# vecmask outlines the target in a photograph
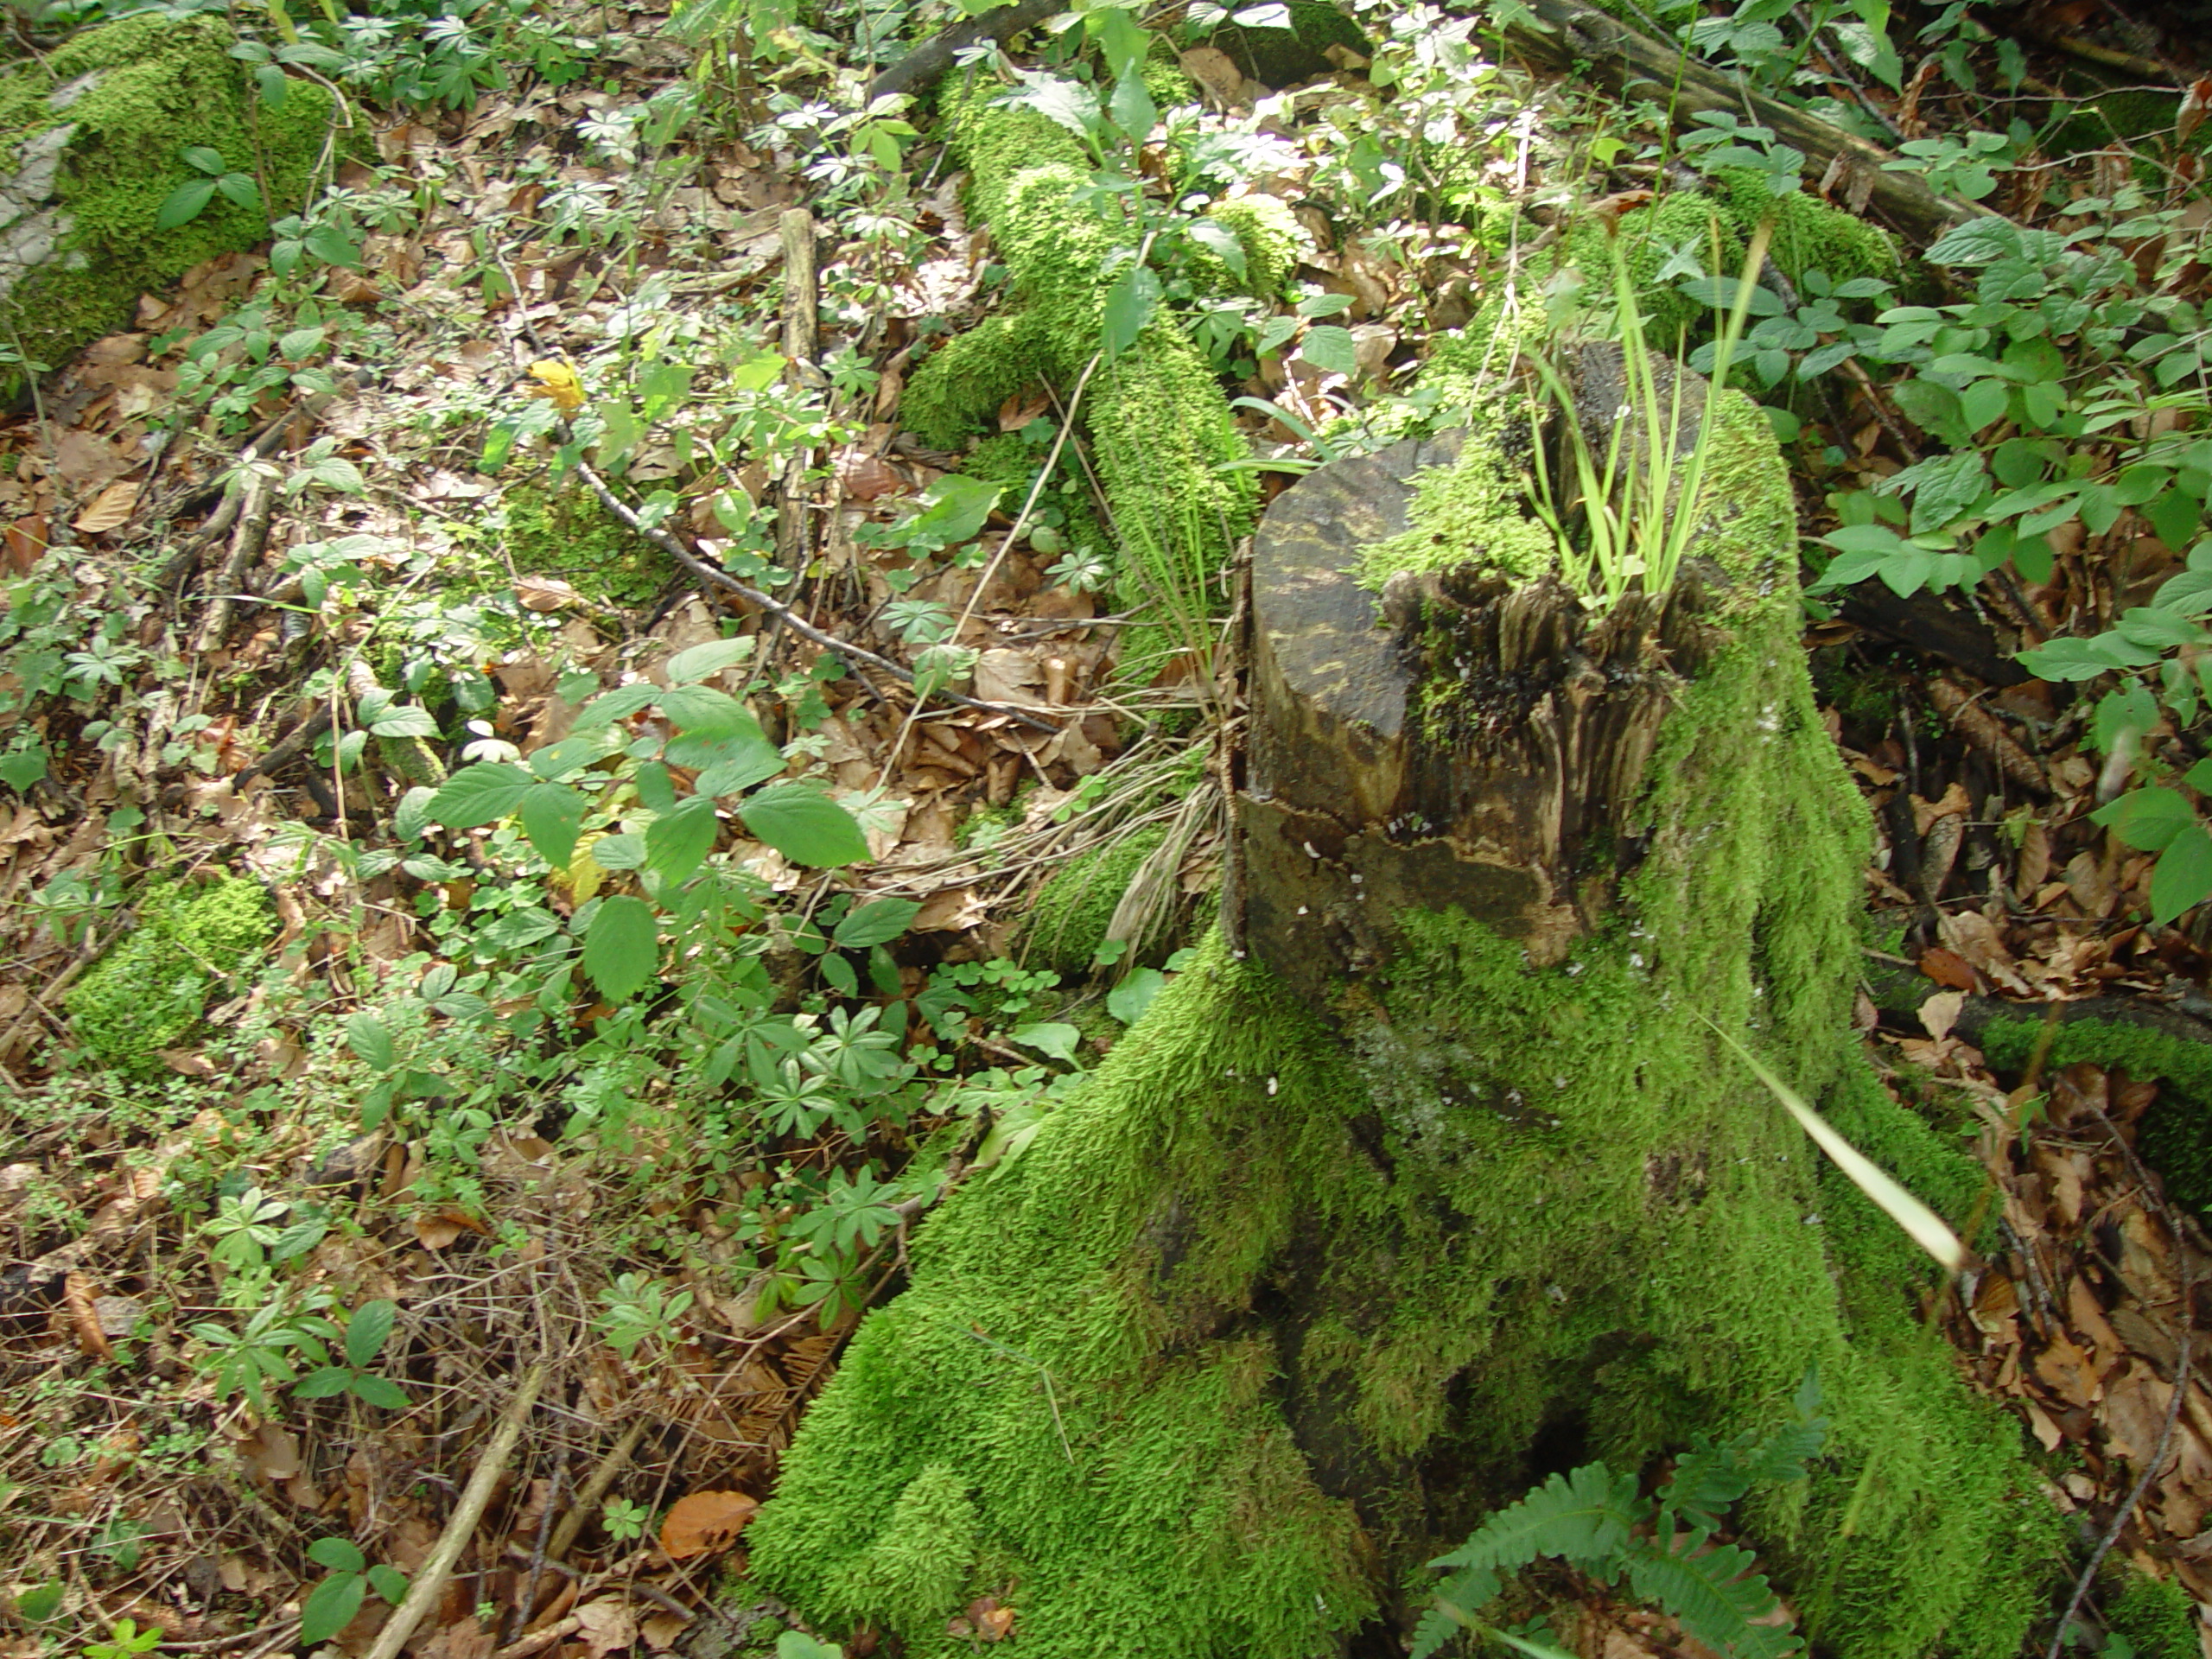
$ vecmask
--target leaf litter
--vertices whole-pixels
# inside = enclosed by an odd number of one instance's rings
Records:
[[[409,227],[365,238],[360,270],[330,274],[334,382],[267,388],[172,430],[193,342],[252,301],[267,260],[240,254],[205,264],[57,376],[39,416],[0,425],[0,561],[16,577],[62,563],[71,607],[118,620],[81,669],[81,690],[140,683],[175,634],[179,587],[231,548],[240,468],[294,469],[316,448],[341,467],[290,492],[234,576],[249,602],[203,658],[105,732],[53,701],[21,717],[52,761],[39,790],[0,804],[1,1061],[10,1092],[57,1090],[50,1124],[22,1116],[0,1174],[0,1505],[24,1544],[0,1590],[61,1592],[89,1630],[130,1618],[172,1644],[258,1657],[291,1643],[321,1573],[308,1546],[343,1534],[406,1575],[429,1560],[512,1378],[535,1356],[559,1361],[548,1402],[412,1650],[457,1659],[665,1650],[698,1626],[711,1598],[702,1567],[741,1560],[743,1528],[855,1316],[759,1315],[756,1284],[728,1269],[736,1206],[692,1193],[662,1199],[702,1248],[645,1253],[686,1302],[659,1335],[626,1351],[603,1341],[608,1288],[640,1264],[636,1240],[611,1243],[606,1173],[538,1119],[491,1127],[458,1189],[422,1144],[374,1129],[333,1142],[327,1111],[237,1104],[333,1088],[331,1028],[446,957],[398,874],[298,825],[385,835],[394,801],[347,800],[282,748],[316,721],[291,655],[334,580],[368,593],[435,590],[441,563],[481,555],[480,524],[546,483],[541,466],[479,467],[481,426],[537,400],[576,416],[648,308],[708,333],[717,308],[772,316],[782,277],[779,211],[810,197],[797,149],[712,143],[613,248],[556,219],[621,188],[625,168],[569,137],[612,102],[605,92],[539,85],[454,118],[399,119],[373,133],[376,156],[434,206]],[[1930,1087],[1970,1102],[2007,1245],[1936,1310],[1972,1374],[2054,1457],[2053,1497],[2100,1527],[2147,1475],[2118,1535],[2122,1552],[2212,1602],[2212,1393],[2180,1363],[2209,1264],[2199,1221],[2167,1201],[2133,1139],[2157,1085],[2080,1065],[2027,1082],[1997,1077],[1960,1027],[1975,1005],[2133,996],[2202,1014],[2202,935],[2143,925],[2152,867],[2089,825],[2099,768],[2038,687],[1992,687],[1904,663],[1947,736],[1831,721],[1874,810],[1880,842],[1867,882],[1920,988],[1866,1005],[1868,1033],[1908,1094]],[[899,439],[896,400],[921,319],[974,313],[986,256],[948,180],[927,200],[922,239],[880,266],[874,314],[845,304],[832,332],[880,372],[812,503],[819,537],[797,604],[824,626],[894,649],[882,614],[901,599],[942,607],[982,700],[1052,715],[1050,734],[998,715],[902,707],[743,606],[658,575],[618,602],[601,567],[524,568],[506,537],[507,595],[543,626],[514,643],[466,639],[490,688],[480,736],[527,749],[559,740],[575,713],[563,671],[611,685],[737,630],[789,711],[819,698],[804,761],[855,810],[869,845],[858,889],[918,906],[908,928],[944,963],[998,957],[1037,880],[1110,836],[1172,817],[1188,851],[1169,874],[1179,894],[1208,885],[1226,809],[1211,770],[1162,810],[1161,785],[1190,776],[1171,737],[1211,671],[1146,688],[1113,681],[1116,619],[992,519],[965,564],[941,568],[879,539],[959,464]],[[173,1105],[135,1115],[52,1059],[70,983],[130,925],[116,884],[152,861],[190,874],[234,866],[276,886],[281,959],[306,1011],[265,1026],[258,986],[209,1009],[216,1032],[258,1032],[245,1058],[187,1045],[154,1055]],[[264,1409],[203,1364],[223,1277],[180,1195],[243,1167],[283,1198],[270,1227],[328,1303],[342,1358],[346,1310],[388,1301],[397,1318],[365,1367],[403,1382],[410,1408],[387,1414],[348,1394]],[[1249,425],[1262,452],[1289,453],[1410,358],[1409,307],[1446,315],[1478,270],[1344,240],[1313,211],[1308,276],[1345,300],[1350,363],[1264,362]],[[1590,1638],[1608,1654],[1683,1650],[1668,1620],[1599,1607]],[[1183,60],[1222,108],[1251,110],[1269,92],[1204,48]],[[2030,600],[2044,620],[2104,601],[2078,556]],[[806,891],[809,874],[731,830],[725,851],[779,893]],[[671,44],[645,40],[621,72],[626,92],[646,95],[688,67]],[[1019,1630],[1015,1588],[971,1605],[951,1634],[993,1643]],[[1868,406],[1835,432],[1872,478],[1897,467]],[[1828,623],[1812,643],[1885,668],[1888,647],[1864,629]],[[711,555],[734,546],[707,496],[693,495],[677,520]],[[372,1592],[331,1643],[359,1659],[391,1609]],[[627,473],[641,486],[683,471],[674,446],[645,443]],[[1001,412],[1009,435],[1055,417],[1036,394]],[[587,515],[556,524],[539,550],[605,530]],[[1309,164],[1288,154],[1273,187],[1295,197]],[[342,615],[329,643],[358,654],[367,633]],[[776,486],[756,466],[734,479],[755,505]],[[430,884],[450,905],[469,902],[467,874]],[[1498,178],[1526,194],[1528,145]]]

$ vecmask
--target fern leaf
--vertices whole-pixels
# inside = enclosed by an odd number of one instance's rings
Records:
[[[1748,1484],[1779,1484],[1804,1478],[1807,1464],[1820,1453],[1825,1440],[1826,1421],[1818,1418],[1783,1427],[1749,1451],[1744,1469]]]
[[[1735,1545],[1723,1545],[1696,1554],[1694,1541],[1682,1553],[1639,1542],[1626,1561],[1631,1584],[1637,1597],[1657,1603],[1676,1616],[1692,1636],[1730,1659],[1785,1659],[1800,1645],[1794,1632],[1783,1627],[1751,1622],[1772,1615],[1778,1601],[1751,1552]]]
[[[1425,1611],[1415,1626],[1409,1659],[1430,1659],[1460,1631],[1463,1624],[1452,1611],[1437,1605]]]
[[[1416,1627],[1412,1659],[1427,1659],[1448,1642],[1455,1632],[1469,1623],[1472,1613],[1495,1598],[1503,1587],[1497,1573],[1486,1568],[1477,1567],[1459,1573],[1439,1586],[1434,1605],[1424,1612]]]
[[[1663,1516],[1680,1516],[1707,1533],[1717,1529],[1729,1507],[1749,1490],[1753,1479],[1749,1466],[1750,1435],[1719,1445],[1701,1437],[1678,1460],[1671,1477],[1658,1494],[1658,1507]]]
[[[1629,1541],[1632,1527],[1646,1516],[1633,1476],[1617,1476],[1603,1464],[1591,1464],[1564,1476],[1556,1474],[1522,1499],[1487,1519],[1459,1549],[1430,1564],[1443,1568],[1519,1569],[1542,1555],[1562,1556],[1579,1563],[1615,1563]]]

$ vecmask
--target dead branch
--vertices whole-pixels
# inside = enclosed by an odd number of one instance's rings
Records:
[[[547,1363],[541,1359],[525,1372],[435,1546],[414,1577],[406,1597],[378,1633],[365,1659],[395,1659],[421,1621],[438,1602],[462,1552],[473,1537],[546,1379]]]

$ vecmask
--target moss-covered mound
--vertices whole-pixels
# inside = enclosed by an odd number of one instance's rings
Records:
[[[1121,836],[1102,854],[1085,856],[1055,873],[1040,888],[1023,925],[1024,957],[1071,979],[1089,974],[1117,908],[1139,869],[1166,839],[1166,826],[1159,824]]]
[[[67,1005],[77,1038],[95,1057],[121,1070],[143,1072],[159,1069],[157,1050],[181,1043],[199,1022],[210,992],[265,948],[276,931],[271,901],[258,882],[225,876],[205,886],[162,884],[149,887],[137,901],[137,928],[108,951],[67,994]]]
[[[981,83],[949,92],[944,103],[956,151],[969,170],[971,212],[986,225],[1012,276],[1019,306],[944,344],[912,377],[902,398],[901,421],[929,443],[954,448],[986,429],[1006,398],[1039,379],[1071,385],[1100,346],[1105,298],[1118,272],[1115,257],[1135,252],[1117,210],[1091,200],[1090,162],[1071,135],[1032,109],[1000,106],[998,86]],[[1249,455],[1205,359],[1172,318],[1156,315],[1133,347],[1095,371],[1085,397],[1096,463],[1123,550],[1122,602],[1160,605],[1163,616],[1203,617],[1210,605],[1209,589],[1237,537],[1250,529],[1257,501],[1255,474],[1231,467]],[[1273,218],[1255,208],[1234,226],[1248,246],[1248,268],[1264,271],[1283,267]],[[1163,653],[1159,640],[1128,642],[1128,653],[1147,659]]]
[[[51,54],[14,66],[0,84],[0,298],[31,359],[55,365],[88,342],[129,322],[137,297],[208,259],[250,247],[268,236],[270,218],[301,209],[331,126],[332,95],[314,82],[290,80],[278,107],[262,100],[230,50],[236,39],[219,18],[149,13],[86,31]],[[156,215],[178,187],[207,175],[181,159],[186,148],[211,149],[227,168],[257,179],[269,194],[257,212],[218,192],[199,214],[180,226],[157,231]],[[12,384],[0,372],[0,394]]]
[[[1970,1393],[1912,1305],[1932,1271],[1887,1220],[1831,1171],[1719,1035],[1747,1042],[1929,1202],[1962,1220],[1980,1173],[1878,1088],[1851,1047],[1847,1004],[1865,815],[1813,706],[1798,629],[1787,481],[1769,440],[1731,524],[1764,539],[1764,563],[1731,566],[1713,648],[1663,724],[1636,815],[1639,859],[1599,921],[1547,963],[1459,912],[1400,912],[1397,955],[1315,1009],[1214,939],[1001,1180],[960,1193],[916,1240],[912,1289],[868,1320],[788,1457],[779,1492],[747,1535],[766,1585],[832,1627],[890,1630],[916,1655],[951,1654],[947,1620],[986,1592],[1015,1608],[1020,1651],[1048,1659],[1299,1659],[1328,1653],[1372,1618],[1403,1624],[1422,1561],[1551,1468],[1594,1457],[1634,1469],[1705,1433],[1773,1426],[1815,1366],[1834,1423],[1812,1480],[1752,1498],[1750,1535],[1818,1645],[1848,1659],[2012,1659],[2043,1604],[2062,1540],[2008,1417]]]

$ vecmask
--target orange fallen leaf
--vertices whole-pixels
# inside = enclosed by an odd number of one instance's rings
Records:
[[[710,1491],[689,1494],[672,1505],[664,1522],[660,1535],[661,1548],[671,1559],[683,1560],[726,1548],[751,1519],[760,1506],[758,1500],[741,1491]]]

